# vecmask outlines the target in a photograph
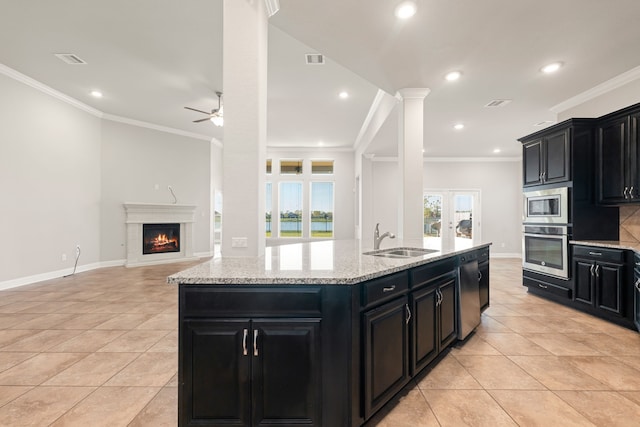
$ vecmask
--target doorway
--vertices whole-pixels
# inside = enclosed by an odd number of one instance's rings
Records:
[[[476,190],[425,190],[423,201],[424,220],[423,225],[424,247],[441,251],[461,250],[469,248],[480,242],[480,191]]]

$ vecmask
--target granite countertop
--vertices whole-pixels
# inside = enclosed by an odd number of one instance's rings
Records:
[[[358,240],[330,240],[316,242],[291,244],[265,248],[264,256],[248,258],[216,258],[167,277],[168,284],[337,284],[350,285],[399,271],[436,261],[454,255],[460,254],[488,246],[491,243],[484,243],[460,251],[436,252],[412,258],[388,258],[362,254],[371,251],[371,245],[364,245]],[[409,247],[397,241],[383,242],[382,249]]]
[[[617,249],[632,250],[640,254],[640,243],[636,242],[628,241],[589,241],[575,240],[571,240],[570,243],[572,244],[589,246],[611,248]]]

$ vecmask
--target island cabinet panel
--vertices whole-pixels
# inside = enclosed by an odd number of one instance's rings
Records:
[[[409,328],[410,314],[407,297],[405,296],[363,313],[364,373],[364,414],[367,419],[401,389],[409,381]]]

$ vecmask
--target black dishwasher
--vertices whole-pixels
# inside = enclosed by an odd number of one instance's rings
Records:
[[[460,256],[459,276],[457,294],[457,308],[458,340],[464,340],[480,323],[480,319],[481,313],[480,308],[479,285],[479,272],[477,255],[474,251]]]

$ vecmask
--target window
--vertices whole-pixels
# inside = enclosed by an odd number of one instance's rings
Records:
[[[272,183],[268,182],[270,183],[266,183],[266,187],[265,204],[266,202],[265,211],[265,227],[266,237],[271,237],[272,231]]]
[[[266,161],[266,173],[268,174],[272,174],[272,161],[273,160],[269,159],[267,160]]]
[[[293,160],[280,160],[280,174],[285,175],[299,175],[303,173],[303,161],[300,159]]]
[[[311,196],[310,231],[311,237],[328,238],[333,238],[334,192],[334,182],[311,182]]]
[[[279,188],[279,208],[280,216],[279,231],[280,237],[302,237],[302,182],[281,182]]]
[[[311,174],[333,174],[333,164],[334,164],[333,160],[313,160],[311,163]]]

